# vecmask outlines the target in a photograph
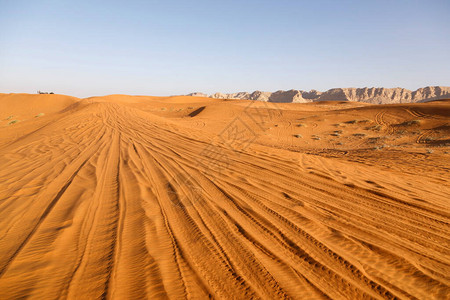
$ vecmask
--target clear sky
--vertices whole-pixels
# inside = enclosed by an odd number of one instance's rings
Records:
[[[83,97],[116,93],[156,95],[184,94],[196,91],[208,93],[262,90],[273,91],[282,89],[325,90],[336,87],[402,87],[413,89],[429,85],[450,85],[450,0],[409,1],[397,0],[350,1],[252,0],[214,0],[82,1],[53,0],[49,1],[0,0],[0,92],[24,92],[33,93],[40,90]]]

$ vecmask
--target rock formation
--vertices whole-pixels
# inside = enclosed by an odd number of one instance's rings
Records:
[[[269,92],[256,91],[252,93],[243,92],[228,94],[218,93],[208,96],[212,98],[225,99],[243,99],[283,103],[303,103],[321,101],[352,101],[369,103],[374,104],[401,103],[411,103],[422,102],[450,98],[450,87],[436,86],[427,86],[429,87],[420,88],[415,91],[412,91],[402,88],[336,88],[323,92],[312,90],[310,91],[296,90]],[[193,93],[189,96],[202,96],[207,97],[207,95],[202,93]]]

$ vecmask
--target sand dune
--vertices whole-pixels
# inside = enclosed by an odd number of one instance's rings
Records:
[[[419,104],[373,105],[348,102],[321,102],[305,104],[291,104],[212,99],[200,97],[136,97],[120,95],[82,99],[57,95],[1,94],[0,104],[0,299],[34,298],[39,299],[87,299],[106,298],[123,299],[162,298],[275,299],[282,298],[305,299],[366,299],[446,299],[450,293],[450,155],[450,100]]]

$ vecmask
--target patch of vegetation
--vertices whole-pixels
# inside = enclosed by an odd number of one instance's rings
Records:
[[[332,136],[340,136],[340,133],[336,132],[329,134]]]
[[[298,127],[307,127],[307,125],[302,123],[295,125]]]
[[[372,149],[375,150],[380,150],[384,148],[385,146],[386,145],[382,145],[380,146],[376,146]]]
[[[382,127],[381,125],[373,125],[375,126],[370,126],[365,128],[366,130],[370,130],[379,131],[383,128]]]
[[[13,120],[9,122],[8,125],[11,125],[19,122],[19,120]]]
[[[384,138],[380,137],[370,137],[369,139],[368,137],[368,142],[371,143],[375,143],[381,140],[382,139]]]
[[[294,137],[298,138],[302,138],[303,136],[299,134],[295,134]]]
[[[398,125],[405,126],[418,125],[422,122],[419,120],[409,120],[411,121],[406,121]]]
[[[322,139],[318,136],[314,135],[310,137],[314,140],[318,140]]]
[[[345,123],[349,124],[364,123],[370,123],[373,121],[366,119],[362,120],[352,120],[344,122]]]
[[[367,135],[364,133],[356,133],[354,134],[353,135],[353,136],[358,137],[363,137]]]
[[[44,116],[44,113],[40,113],[35,116],[35,117],[39,117]]]
[[[10,120],[15,116],[10,115],[12,116],[7,117],[6,120]]]

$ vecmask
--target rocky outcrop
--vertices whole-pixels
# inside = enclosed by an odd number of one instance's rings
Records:
[[[336,100],[349,101],[364,102],[374,104],[397,103],[408,103],[423,102],[446,98],[450,98],[450,87],[443,87],[436,86],[430,87],[421,88],[415,91],[411,91],[406,89],[400,88],[344,88],[332,89],[324,93],[317,99],[318,101],[327,100]]]
[[[450,87],[436,86],[427,86],[429,87],[420,88],[415,91],[412,91],[402,88],[336,88],[323,92],[313,90],[309,91],[295,90],[267,92],[256,91],[252,93],[243,92],[228,94],[218,93],[208,96],[212,98],[229,99],[243,99],[283,103],[303,103],[321,101],[352,101],[369,103],[374,104],[399,103],[410,103],[423,102],[441,99],[450,98]],[[207,95],[200,93],[194,93],[189,95],[202,96]]]
[[[197,92],[193,92],[195,93],[191,93],[186,96],[201,97],[208,97],[208,95],[203,93]]]

